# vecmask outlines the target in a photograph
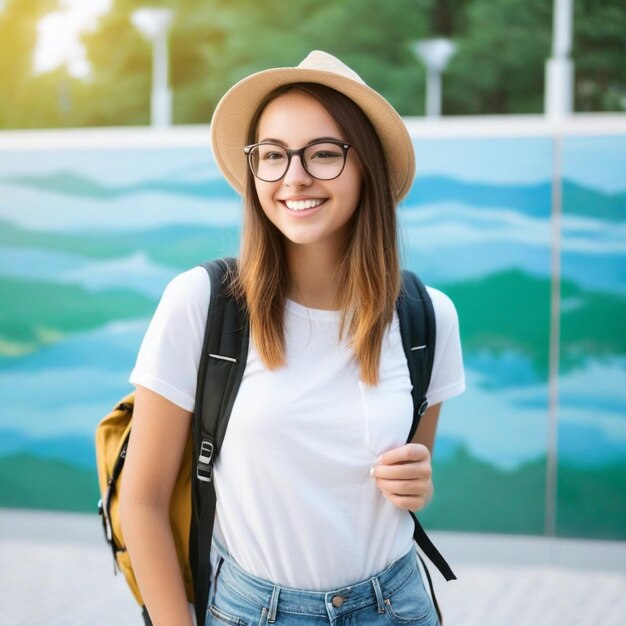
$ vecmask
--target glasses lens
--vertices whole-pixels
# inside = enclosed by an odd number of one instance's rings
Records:
[[[332,143],[317,143],[307,147],[304,152],[305,167],[309,174],[318,179],[327,180],[335,178],[339,176],[344,166],[345,158],[345,152],[340,145]]]
[[[345,165],[346,151],[341,145],[329,142],[319,142],[306,147],[302,152],[303,166],[310,175],[317,179],[326,180],[334,179],[340,175]],[[288,150],[279,145],[267,143],[258,144],[251,148],[248,154],[250,167],[253,173],[257,178],[269,182],[278,181],[286,174],[290,160]]]
[[[285,173],[287,169],[288,159],[288,155],[284,148],[278,145],[270,144],[260,144],[251,149],[249,156],[249,161],[253,174],[259,178],[265,181],[271,182],[279,180]]]

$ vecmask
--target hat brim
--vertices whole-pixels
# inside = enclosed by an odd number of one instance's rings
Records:
[[[247,142],[248,125],[266,95],[278,88],[289,84],[303,82],[317,83],[333,88],[351,99],[361,108],[372,124],[380,139],[387,162],[392,192],[397,203],[407,194],[412,184],[415,172],[415,160],[412,142],[403,120],[386,99],[365,84],[333,72],[297,67],[288,67],[265,70],[246,77],[229,89],[217,105],[211,121],[211,143],[216,162],[226,179],[238,193],[242,194],[245,187],[247,164],[243,149]]]

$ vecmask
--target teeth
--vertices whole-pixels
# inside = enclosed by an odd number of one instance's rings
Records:
[[[300,200],[296,201],[290,200],[285,201],[286,206],[291,210],[300,211],[302,210],[314,208],[322,204],[325,201],[321,199],[308,199],[306,200]]]

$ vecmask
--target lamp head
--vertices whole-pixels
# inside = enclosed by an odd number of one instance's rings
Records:
[[[173,15],[172,10],[161,8],[142,8],[134,12],[131,17],[132,23],[141,33],[144,37],[150,40],[154,40],[166,32],[171,22]]]

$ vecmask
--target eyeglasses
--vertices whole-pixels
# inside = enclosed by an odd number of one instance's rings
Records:
[[[247,156],[250,169],[255,177],[266,182],[275,182],[284,177],[288,170],[293,156],[298,155],[305,171],[314,178],[321,180],[331,180],[340,176],[345,166],[346,159],[350,144],[336,140],[319,140],[297,150],[291,150],[277,144],[266,142],[262,142],[244,147],[244,152]]]

